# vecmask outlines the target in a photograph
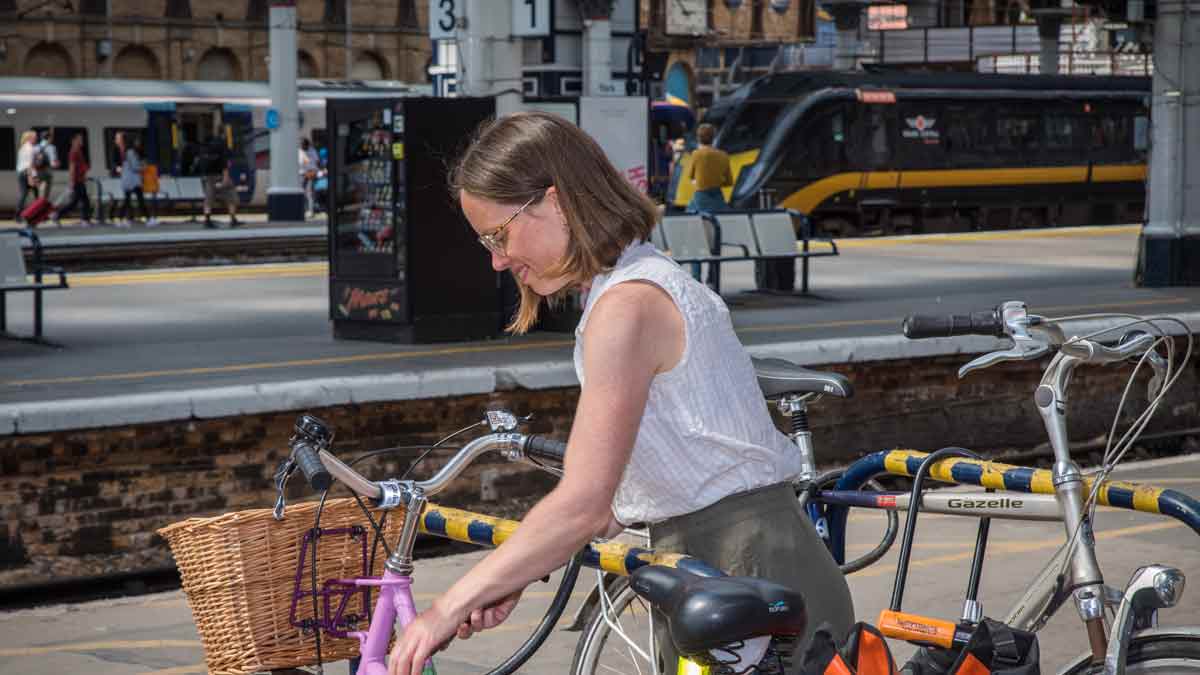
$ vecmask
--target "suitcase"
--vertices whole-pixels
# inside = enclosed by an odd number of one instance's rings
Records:
[[[28,206],[21,212],[21,216],[27,225],[34,226],[46,220],[53,213],[53,205],[46,197],[39,197]]]

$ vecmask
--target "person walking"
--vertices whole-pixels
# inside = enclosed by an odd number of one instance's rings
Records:
[[[69,213],[79,204],[82,216],[81,226],[89,227],[93,224],[91,220],[91,205],[87,190],[87,181],[90,168],[84,152],[84,137],[82,133],[77,133],[72,138],[68,156],[69,201],[55,212],[53,218],[56,225],[60,225],[62,216]]]
[[[39,141],[36,147],[35,156],[35,167],[38,171],[39,191],[39,196],[47,199],[51,198],[54,175],[53,172],[61,168],[57,149],[53,142],[53,128],[41,132]]]
[[[601,146],[577,126],[553,114],[523,111],[487,124],[451,172],[451,191],[497,272],[508,270],[516,280],[521,301],[508,330],[523,334],[535,324],[542,301],[586,290],[585,307],[575,334],[574,365],[581,387],[559,483],[533,507],[507,541],[463,574],[401,633],[389,657],[390,675],[420,675],[425,661],[444,642],[496,626],[511,614],[525,586],[559,568],[595,537],[611,537],[638,523],[646,523],[655,550],[691,554],[728,573],[769,579],[805,594],[811,633],[824,623],[841,640],[855,619],[846,580],[797,501],[791,481],[802,471],[798,452],[772,422],[749,357],[733,329],[726,303],[647,242],[657,219],[657,208],[612,165]],[[662,664],[677,663],[672,643],[658,634]]]
[[[211,229],[217,228],[211,217],[212,209],[216,203],[224,203],[230,218],[229,228],[237,228],[240,224],[236,217],[238,196],[230,171],[231,165],[226,146],[220,137],[214,136],[209,140],[200,153],[197,160],[201,165],[203,175],[204,199],[203,203],[204,227]]]
[[[299,173],[306,200],[306,219],[315,213],[315,204],[314,185],[318,175],[320,161],[317,153],[307,138],[302,138],[300,142],[299,155]]]
[[[36,200],[37,195],[35,186],[37,181],[36,172],[32,170],[36,151],[37,135],[35,131],[29,130],[21,134],[20,145],[17,153],[16,168],[16,173],[18,184],[18,201],[14,220],[18,223],[24,222],[21,214],[25,207],[31,188],[34,188],[34,196]]]
[[[132,209],[132,197],[136,196],[143,218],[149,220],[149,214],[146,206],[142,184],[142,172],[143,166],[139,144],[130,142],[122,137],[124,147],[123,158],[120,167],[120,182],[124,197],[120,210],[118,226],[127,228],[136,223]]]

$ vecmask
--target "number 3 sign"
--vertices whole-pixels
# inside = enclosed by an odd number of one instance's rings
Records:
[[[459,19],[465,15],[465,8],[466,0],[430,0],[429,24],[430,28],[430,38],[434,40],[455,39]]]

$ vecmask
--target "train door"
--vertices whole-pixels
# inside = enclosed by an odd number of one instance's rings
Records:
[[[179,173],[178,156],[175,150],[175,105],[171,103],[149,103],[145,105],[147,113],[147,121],[145,143],[146,161],[157,166],[160,175],[174,175]]]
[[[851,171],[857,172],[857,189],[853,194],[854,206],[857,212],[857,223],[851,223],[851,233],[858,234],[867,231],[890,233],[893,212],[900,204],[900,173],[897,166],[895,142],[896,126],[896,109],[894,97],[880,97],[878,102],[871,100],[860,100],[855,106],[851,122],[849,155]]]
[[[251,145],[248,139],[253,130],[251,107],[237,104],[188,104],[177,106],[175,118],[175,145],[179,158],[181,175],[198,176],[204,173],[203,149],[207,144],[220,143],[230,161],[230,177],[236,187],[241,203],[248,203],[254,194],[255,176]]]

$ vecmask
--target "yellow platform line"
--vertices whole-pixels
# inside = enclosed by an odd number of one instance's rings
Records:
[[[266,277],[287,278],[324,276],[328,274],[328,263],[323,261],[306,263],[197,268],[72,275],[69,280],[73,287],[94,287],[210,280],[245,279]],[[854,238],[837,240],[839,248],[861,249],[900,246],[912,244],[934,244],[1051,238],[1130,235],[1140,231],[1141,225],[1124,225],[1120,226],[1095,226],[1014,231],[928,234],[880,238]]]
[[[157,283],[172,283],[184,281],[246,279],[266,277],[279,278],[314,277],[328,275],[328,264],[324,262],[314,262],[279,265],[241,265],[237,266],[141,271],[98,274],[77,274],[69,276],[69,283],[76,287],[94,287]]]
[[[1039,541],[998,542],[993,540],[988,543],[988,557],[992,558],[999,554],[1017,554],[1048,550],[1055,550],[1062,545],[1062,538],[1056,537],[1052,539]],[[1175,528],[1183,527],[1183,523],[1176,521],[1165,521],[1099,532],[1095,534],[1096,541],[1102,541]],[[959,553],[920,558],[910,561],[909,569],[930,567],[973,559],[974,548]],[[853,574],[855,578],[875,577],[895,574],[896,565],[892,563],[874,565]],[[922,548],[918,544],[913,551]],[[926,517],[923,513],[922,520]],[[958,518],[962,516],[950,516]]]
[[[200,640],[163,640],[115,641],[97,641],[68,643],[35,647],[0,648],[0,657],[10,657],[35,656],[63,652],[110,650],[166,649],[171,648],[202,648]]]
[[[925,234],[878,238],[853,238],[836,240],[838,248],[865,248],[899,246],[909,244],[936,244],[993,241],[1024,240],[1031,239],[1136,235],[1141,229],[1141,225],[1113,225],[1111,226],[1092,226],[1049,228],[1031,230],[958,233]]]
[[[188,375],[203,375],[284,368],[398,360],[425,357],[473,353],[515,351],[547,347],[559,347],[570,346],[574,342],[563,340],[514,345],[462,347],[410,352],[393,352],[313,359],[304,359],[279,362],[267,362],[222,366],[163,370],[56,378],[0,381],[2,386],[23,386],[142,379]]]

